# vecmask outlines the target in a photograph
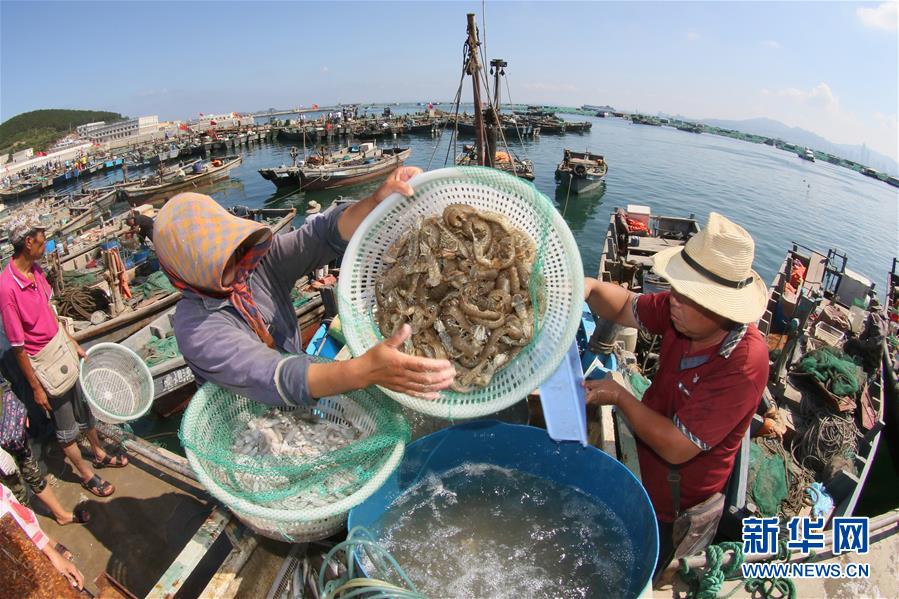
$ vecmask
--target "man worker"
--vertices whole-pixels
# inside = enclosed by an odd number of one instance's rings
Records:
[[[147,240],[152,240],[154,222],[153,218],[134,209],[125,222],[130,228],[129,234],[137,236],[140,243],[145,244]]]
[[[587,278],[585,296],[592,311],[603,319],[662,336],[658,371],[641,401],[609,378],[586,382],[588,404],[613,405],[625,415],[637,438],[641,477],[658,518],[660,543],[657,572],[663,571],[671,559],[690,554],[707,545],[714,536],[723,506],[722,493],[733,468],[735,456],[766,386],[769,371],[767,345],[754,323],[763,314],[767,301],[767,287],[752,267],[755,243],[745,229],[712,211],[706,227],[683,246],[665,249],[654,256],[653,271],[670,281],[671,292],[640,295],[614,284]]]
[[[40,378],[46,371],[38,372],[41,359],[37,355],[49,345],[71,343],[80,358],[85,358],[85,352],[60,326],[50,302],[52,291],[43,270],[37,263],[44,254],[46,239],[42,223],[25,219],[15,221],[9,228],[9,239],[14,251],[12,258],[0,274],[0,312],[6,336],[14,356],[24,378],[30,385],[34,401],[40,408],[52,414],[57,440],[80,476],[83,488],[100,497],[107,497],[115,491],[112,485],[95,474],[94,469],[82,456],[77,441],[81,432],[85,432],[93,450],[93,467],[124,467],[129,462],[124,455],[111,456],[103,449],[96,431],[93,416],[74,383],[56,395],[50,396]]]

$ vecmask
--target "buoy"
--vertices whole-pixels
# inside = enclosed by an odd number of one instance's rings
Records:
[[[320,204],[312,199],[308,204],[308,207],[305,212],[307,214],[316,214],[320,212],[321,208]]]

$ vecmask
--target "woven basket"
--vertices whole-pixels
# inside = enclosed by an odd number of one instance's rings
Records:
[[[138,355],[127,347],[114,343],[100,343],[87,349],[87,358],[81,361],[79,371],[79,385],[86,400],[95,416],[101,421],[113,424],[129,422],[143,416],[151,407],[155,396],[153,379],[148,367]]]
[[[268,408],[207,382],[194,396],[182,421],[181,437],[189,461],[198,479],[210,493],[234,512],[236,516],[258,533],[279,540],[303,542],[324,538],[342,528],[350,509],[361,503],[377,490],[392,473],[402,459],[408,436],[386,449],[376,471],[368,473],[364,482],[341,494],[330,496],[327,505],[314,505],[307,500],[309,490],[270,501],[259,501],[241,495],[241,485],[255,484],[276,489],[291,482],[289,473],[262,462],[255,468],[251,466],[252,458],[245,461],[243,470],[237,475],[232,465],[209,454],[204,455],[205,448],[229,445],[250,419]],[[362,434],[356,444],[376,433],[376,419],[348,394],[320,399],[313,411],[318,417],[343,426],[351,426]],[[398,410],[390,416],[397,419],[397,425],[409,432],[405,422]],[[333,469],[333,476],[345,475],[353,469]],[[353,395],[368,394],[368,391],[356,391]]]
[[[387,267],[381,258],[388,247],[421,219],[440,214],[451,204],[464,203],[479,209],[503,214],[512,225],[528,233],[537,244],[538,256],[531,282],[541,287],[544,311],[531,343],[495,375],[488,386],[470,393],[442,392],[439,400],[427,401],[387,389],[385,393],[407,407],[429,415],[454,419],[471,418],[494,413],[515,403],[541,385],[557,368],[574,339],[579,324],[583,300],[583,269],[578,248],[568,226],[548,198],[527,182],[498,170],[480,167],[459,167],[442,169],[421,174],[410,181],[415,191],[411,198],[393,194],[380,203],[363,221],[351,240],[343,258],[338,286],[339,312],[347,344],[354,356],[360,356],[383,340],[373,315],[376,309],[375,284]]]

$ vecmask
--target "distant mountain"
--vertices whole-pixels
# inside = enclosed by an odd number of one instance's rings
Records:
[[[701,119],[702,123],[716,127],[741,131],[746,133],[775,138],[798,145],[829,153],[894,175],[899,174],[899,164],[891,158],[862,145],[835,144],[816,134],[798,127],[790,127],[778,121],[766,118],[755,118],[744,120],[733,120]]]
[[[42,151],[53,145],[55,141],[72,131],[79,125],[97,121],[114,122],[125,118],[119,113],[99,111],[56,109],[45,109],[26,112],[13,117],[0,124],[0,149],[1,153],[12,152],[31,147],[36,151]]]

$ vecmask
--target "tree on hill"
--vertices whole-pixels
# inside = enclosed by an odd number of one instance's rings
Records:
[[[125,119],[120,113],[101,111],[53,109],[46,109],[27,112],[11,118],[0,124],[0,153],[13,152],[31,147],[36,151],[43,151],[50,147],[55,141],[73,131],[79,125],[98,121],[113,122]]]

